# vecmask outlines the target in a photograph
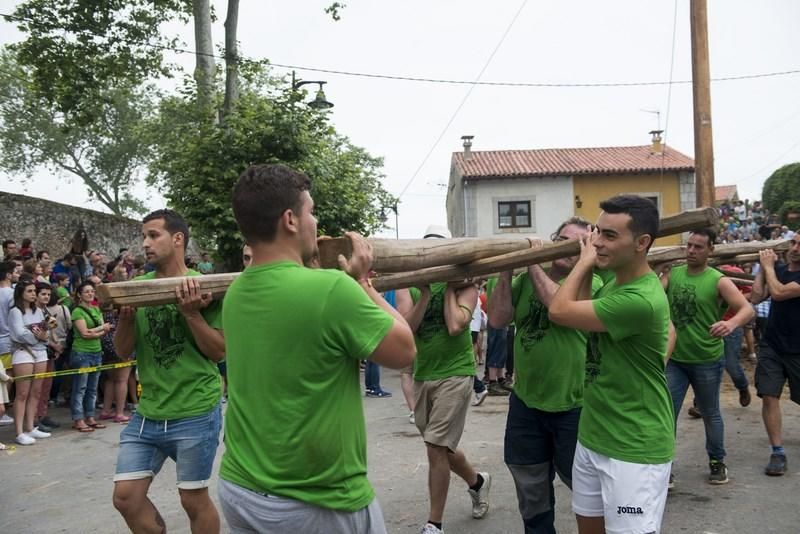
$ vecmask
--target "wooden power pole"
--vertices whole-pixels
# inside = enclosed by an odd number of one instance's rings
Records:
[[[713,152],[710,85],[709,51],[707,25],[707,0],[691,0],[690,7],[693,92],[696,190],[697,207],[713,207],[715,198],[714,163]]]

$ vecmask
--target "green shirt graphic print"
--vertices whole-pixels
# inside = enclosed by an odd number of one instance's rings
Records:
[[[623,285],[617,285],[615,281],[603,286],[593,304],[594,311],[607,330],[590,334],[583,408],[579,425],[578,439],[586,448],[614,459],[641,464],[660,464],[670,462],[674,453],[674,424],[672,402],[664,373],[669,324],[669,308],[666,296],[656,274],[648,273]]]
[[[168,305],[141,307],[136,310],[136,338],[135,347],[139,377],[143,389],[138,411],[148,419],[169,420],[201,415],[208,412],[220,402],[222,392],[221,379],[217,365],[201,353],[183,316],[174,303]],[[201,313],[211,328],[221,329],[221,302],[213,301]],[[138,277],[134,280],[149,280],[155,278],[155,272]],[[201,276],[198,272],[190,270],[186,276]]]
[[[709,327],[722,318],[725,308],[719,304],[718,283],[723,274],[710,267],[696,275],[689,275],[687,266],[683,265],[673,268],[670,274],[667,294],[670,305],[671,318],[677,333],[676,345],[671,358],[676,362],[687,363],[712,363],[723,357],[724,343],[722,338],[710,336]]]
[[[588,332],[565,327],[550,322],[547,308],[537,296],[532,282],[526,272],[514,278],[512,284],[512,302],[514,309],[514,320],[517,327],[514,340],[515,372],[514,392],[528,407],[548,412],[560,412],[582,406]],[[592,295],[596,294],[604,284],[598,275],[592,277]]]
[[[455,376],[475,376],[474,355],[469,325],[460,333],[455,336],[450,336],[444,318],[444,295],[447,287],[447,283],[433,283],[431,287],[431,297],[422,320],[415,334],[415,340],[417,348],[417,354],[414,366],[414,380],[427,381],[438,380]],[[414,304],[420,299],[419,289],[411,288],[410,291]]]

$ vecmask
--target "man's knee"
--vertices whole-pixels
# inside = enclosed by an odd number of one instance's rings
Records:
[[[133,481],[122,481],[114,483],[114,489],[112,498],[114,507],[124,516],[135,514],[142,506],[146,498],[147,489],[149,485],[149,480],[135,480]]]
[[[524,520],[551,511],[552,493],[552,478],[550,462],[530,465],[521,465],[507,464],[516,487],[520,511]]]
[[[208,492],[208,488],[202,488],[200,489],[187,490],[183,489],[179,489],[181,504],[189,517],[195,517],[201,513],[209,507],[214,505],[212,504]]]

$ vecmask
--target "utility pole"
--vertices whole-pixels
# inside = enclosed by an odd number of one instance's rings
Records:
[[[691,0],[690,5],[692,66],[694,122],[695,158],[696,194],[697,207],[710,207],[714,206],[715,192],[713,146],[711,112],[710,78],[708,36],[707,27],[707,0]]]

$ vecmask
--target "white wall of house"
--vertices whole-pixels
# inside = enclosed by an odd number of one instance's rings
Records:
[[[560,223],[574,214],[574,199],[572,177],[536,177],[496,180],[482,180],[463,183],[462,198],[448,199],[455,211],[463,211],[465,215],[465,237],[489,237],[511,233],[534,234],[545,237],[550,235]],[[529,200],[531,209],[530,227],[518,228],[501,228],[498,216],[498,202],[523,202]],[[455,206],[460,199],[464,207],[460,209]]]

